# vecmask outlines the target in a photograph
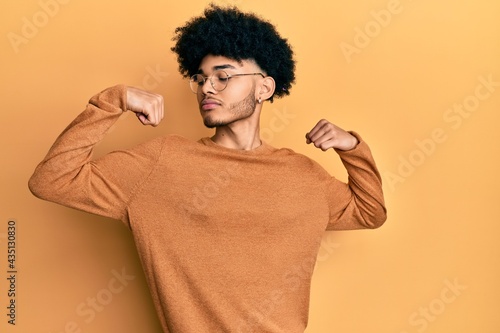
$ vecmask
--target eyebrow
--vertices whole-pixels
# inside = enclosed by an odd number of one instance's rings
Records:
[[[215,66],[211,69],[214,71],[224,69],[235,69],[237,68],[230,64],[225,64],[221,65]],[[198,71],[199,74],[203,74],[203,72],[201,68]]]

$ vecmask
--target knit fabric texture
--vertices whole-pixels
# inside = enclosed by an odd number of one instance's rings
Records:
[[[303,333],[307,325],[311,277],[322,238],[326,230],[344,230],[380,227],[386,218],[381,179],[367,144],[354,132],[360,143],[351,151],[337,151],[348,173],[348,184],[333,177],[316,162],[289,149],[277,149],[263,142],[257,149],[247,151],[226,148],[216,144],[209,138],[202,138],[197,142],[175,135],[161,136],[128,150],[116,151],[97,159],[92,159],[92,149],[126,110],[126,86],[119,85],[107,89],[92,97],[87,107],[59,136],[29,181],[29,188],[37,197],[88,212],[123,221],[132,232],[159,319],[165,333],[236,332]]]

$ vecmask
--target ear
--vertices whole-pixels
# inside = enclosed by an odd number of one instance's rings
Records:
[[[270,76],[267,76],[261,80],[258,89],[256,89],[256,98],[259,99],[259,97],[263,100],[267,100],[273,96],[276,86],[275,80]]]

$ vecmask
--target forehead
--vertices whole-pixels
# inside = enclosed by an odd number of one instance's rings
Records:
[[[199,72],[208,73],[218,69],[234,69],[251,68],[257,66],[253,60],[240,60],[240,61],[222,56],[206,55],[202,60],[199,67]]]

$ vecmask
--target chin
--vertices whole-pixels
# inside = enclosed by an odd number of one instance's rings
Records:
[[[213,128],[220,127],[216,124],[204,122],[205,127],[212,129]]]
[[[214,119],[211,117],[206,117],[203,119],[204,125],[208,128],[215,128],[225,126],[229,124],[230,122]]]
[[[241,120],[247,119],[249,117],[253,114],[253,112],[248,114],[229,114],[231,115],[225,114],[217,116],[213,111],[209,113],[202,114],[204,125],[208,128],[214,128],[226,126]]]

